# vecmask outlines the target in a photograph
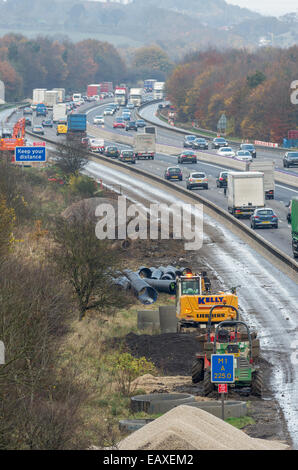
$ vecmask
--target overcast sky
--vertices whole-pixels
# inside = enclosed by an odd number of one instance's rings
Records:
[[[283,14],[291,12],[298,12],[298,0],[226,0],[228,3],[241,6],[258,12],[263,14],[275,16],[283,15]]]

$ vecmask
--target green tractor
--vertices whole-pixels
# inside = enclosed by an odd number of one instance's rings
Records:
[[[261,371],[254,366],[253,361],[259,354],[259,341],[256,337],[255,333],[251,334],[246,323],[239,320],[239,312],[234,306],[228,306],[236,311],[236,320],[230,320],[224,321],[218,324],[213,332],[211,332],[211,316],[214,309],[226,307],[228,305],[218,305],[211,308],[209,320],[207,327],[207,334],[203,339],[203,345],[204,353],[198,353],[193,363],[192,370],[192,380],[194,384],[203,381],[203,394],[206,396],[215,390],[215,385],[211,381],[211,354],[233,354],[235,367],[235,383],[229,384],[229,388],[246,395],[262,396],[263,384]],[[198,339],[202,341],[202,337]]]

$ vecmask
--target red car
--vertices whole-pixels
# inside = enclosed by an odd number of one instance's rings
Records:
[[[123,120],[125,119],[120,118],[116,118],[114,122],[113,123],[113,128],[121,128],[125,129],[126,125],[125,121]]]

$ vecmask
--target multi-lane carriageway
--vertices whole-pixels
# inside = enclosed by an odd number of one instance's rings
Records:
[[[258,331],[264,356],[272,365],[271,389],[278,400],[284,413],[295,448],[298,448],[298,422],[297,405],[298,389],[297,338],[297,305],[298,299],[297,278],[288,276],[278,265],[273,264],[252,245],[248,245],[241,235],[236,234],[205,211],[204,216],[204,244],[196,255],[201,264],[208,266],[222,282],[224,288],[240,286],[237,290],[243,318],[248,322],[250,326]],[[173,183],[173,190],[156,185],[145,179],[112,165],[93,161],[88,164],[87,170],[95,179],[101,179],[107,184],[120,184],[123,193],[131,199],[146,205],[152,202],[178,203],[191,202],[191,198],[175,192],[175,187],[177,183]],[[279,244],[285,251],[290,242],[290,230],[286,222],[286,209],[284,205],[297,191],[283,185],[276,187],[276,201],[267,201],[277,211],[283,222],[278,230],[263,230],[265,236]],[[220,170],[219,166],[199,162],[197,166],[182,166],[185,174],[191,169],[201,169],[208,174],[210,181],[210,190],[202,192],[204,196],[212,198],[224,207],[225,201],[223,190],[216,189],[215,178]],[[138,161],[136,167],[161,175],[167,166],[176,164],[176,158],[158,154],[155,161]],[[89,109],[87,105],[80,109],[88,111],[88,119],[91,123],[95,114],[101,114],[106,104],[96,109]],[[181,149],[183,136],[168,131],[166,138],[179,140]],[[112,132],[113,116],[105,119],[105,130]],[[55,131],[50,129],[47,136],[53,140],[57,139]],[[119,134],[127,136],[128,132],[118,130],[114,132],[116,142]],[[158,138],[163,142],[163,132],[160,137],[158,129]]]

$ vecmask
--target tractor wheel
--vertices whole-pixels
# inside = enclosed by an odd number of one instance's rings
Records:
[[[192,381],[193,383],[197,383],[203,380],[204,378],[204,363],[203,359],[197,359],[199,358],[195,359],[192,365],[191,376],[192,374]]]
[[[214,387],[212,383],[211,382],[211,373],[210,369],[206,369],[204,373],[203,386],[203,395],[206,396],[210,394],[213,391]]]
[[[260,397],[262,396],[263,388],[263,381],[262,374],[260,370],[256,370],[252,375],[252,379],[251,392],[252,395]]]

